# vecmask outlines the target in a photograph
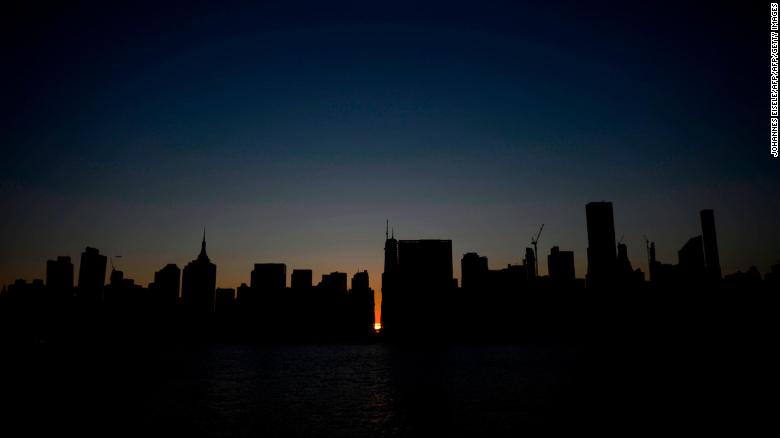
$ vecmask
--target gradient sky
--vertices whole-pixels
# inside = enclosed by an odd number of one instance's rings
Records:
[[[326,272],[369,269],[373,287],[379,290],[386,217],[400,238],[452,238],[456,277],[463,252],[476,251],[489,258],[492,269],[519,262],[540,224],[546,223],[539,250],[545,256],[552,245],[574,251],[578,278],[584,276],[586,247],[585,203],[595,200],[613,200],[617,238],[624,234],[633,264],[647,270],[643,234],[656,241],[660,260],[676,264],[676,250],[699,232],[698,211],[714,208],[724,273],[755,265],[763,272],[780,258],[778,160],[769,157],[768,6],[708,2],[698,6],[628,2],[613,4],[428,3],[387,1],[345,4],[190,2],[161,5],[68,2],[12,8],[3,16],[3,83],[0,176],[0,283],[44,277],[46,259],[69,254],[76,263],[84,246],[95,246],[108,255],[123,255],[117,266],[144,285],[164,263],[186,264],[198,254],[202,227],[207,227],[209,256],[218,265],[218,286],[233,287],[248,281],[253,262],[285,262],[289,268],[312,268],[316,278]],[[548,271],[544,256],[539,271]]]

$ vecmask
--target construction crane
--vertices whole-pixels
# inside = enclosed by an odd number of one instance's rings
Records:
[[[538,277],[538,254],[537,245],[544,226],[544,224],[542,224],[535,238],[532,237],[531,242],[533,246],[534,250],[534,271],[535,277]]]

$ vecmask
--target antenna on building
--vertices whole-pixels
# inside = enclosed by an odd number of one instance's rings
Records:
[[[390,239],[389,238],[389,232],[388,234],[389,228],[389,219],[386,219],[386,240]]]

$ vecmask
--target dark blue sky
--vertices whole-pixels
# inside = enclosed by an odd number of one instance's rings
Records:
[[[385,218],[390,218],[400,238],[452,238],[456,265],[465,251],[477,251],[489,257],[492,267],[518,262],[540,223],[547,223],[539,248],[546,255],[553,244],[575,251],[578,276],[584,275],[586,242],[584,204],[592,200],[614,201],[617,236],[624,235],[634,265],[646,268],[642,234],[657,242],[660,259],[676,263],[676,250],[698,233],[698,210],[714,207],[725,273],[756,264],[763,272],[780,258],[778,163],[768,152],[768,7],[710,2],[682,7],[669,3],[474,3],[358,2],[350,4],[280,2],[261,5],[188,2],[163,6],[136,2],[123,6],[74,2],[63,6],[21,6],[3,17],[3,159],[0,163],[0,282],[43,276],[45,259],[60,255],[77,256],[86,244],[121,256],[126,275],[145,282],[165,263],[185,264],[198,253],[201,227],[208,227],[210,256],[218,265],[218,285],[232,287],[247,279],[253,262],[286,261],[288,269],[313,267],[316,274],[368,268],[378,290]]]

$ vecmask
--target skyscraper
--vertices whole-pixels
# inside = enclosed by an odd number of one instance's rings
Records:
[[[549,276],[553,281],[560,282],[573,282],[575,279],[574,253],[571,251],[560,251],[558,246],[553,246],[548,257],[548,272]]]
[[[698,282],[703,280],[706,272],[705,266],[705,256],[702,236],[695,236],[689,240],[678,252],[678,266],[681,280],[689,284],[693,282]]]
[[[398,248],[397,241],[394,237],[394,233],[390,235],[389,223],[386,223],[386,238],[384,248],[384,270],[382,274],[382,284],[381,289],[382,293],[381,316],[381,324],[384,328],[386,323],[387,312],[393,313],[392,309],[394,305],[398,279]]]
[[[71,290],[73,287],[73,278],[74,270],[73,265],[69,256],[60,256],[55,260],[47,260],[46,277],[46,286],[51,290],[58,291],[58,292]]]
[[[350,293],[349,312],[348,316],[351,321],[350,332],[361,335],[373,333],[375,320],[374,309],[374,292],[369,286],[369,276],[368,272],[364,270],[353,275]]]
[[[78,294],[84,299],[90,301],[101,301],[103,297],[103,290],[105,283],[107,258],[105,255],[101,255],[97,249],[88,246],[81,255],[81,259],[78,282]]]
[[[330,292],[334,292],[343,294],[347,292],[347,274],[342,272],[333,272],[329,274],[323,274],[322,279],[318,286],[322,290]]]
[[[488,272],[488,261],[487,257],[481,256],[474,252],[464,254],[461,261],[461,287],[464,289],[475,289],[484,288],[486,284]]]
[[[158,301],[166,306],[173,306],[178,302],[180,290],[181,271],[176,264],[168,264],[154,274],[154,293]]]
[[[383,291],[382,324],[388,334],[410,335],[414,333],[424,336],[432,334],[442,329],[443,306],[446,300],[448,292],[454,291],[455,287],[452,265],[452,242],[448,240],[434,240],[401,240],[397,242],[397,267],[392,263],[386,264],[391,271],[386,271],[383,275]]]
[[[712,280],[720,280],[722,275],[719,258],[714,217],[714,212],[711,208],[700,211],[705,263],[708,278]]]
[[[588,264],[586,281],[589,288],[598,288],[609,287],[614,276],[616,260],[616,249],[613,210],[612,202],[591,202],[586,205],[586,211],[588,242],[587,254]]]
[[[369,289],[369,277],[368,272],[364,270],[353,275],[352,280],[351,288],[354,292],[354,290],[364,290]]]
[[[251,273],[250,286],[254,289],[268,291],[280,291],[286,288],[286,265],[282,263],[256,263]]]
[[[294,269],[291,276],[291,288],[296,290],[311,289],[313,285],[313,277],[312,270],[308,269]]]
[[[216,265],[211,263],[206,253],[206,249],[205,230],[204,232],[201,251],[197,259],[187,264],[183,270],[182,283],[182,300],[185,307],[188,311],[200,314],[212,313],[214,311],[216,280]]]

